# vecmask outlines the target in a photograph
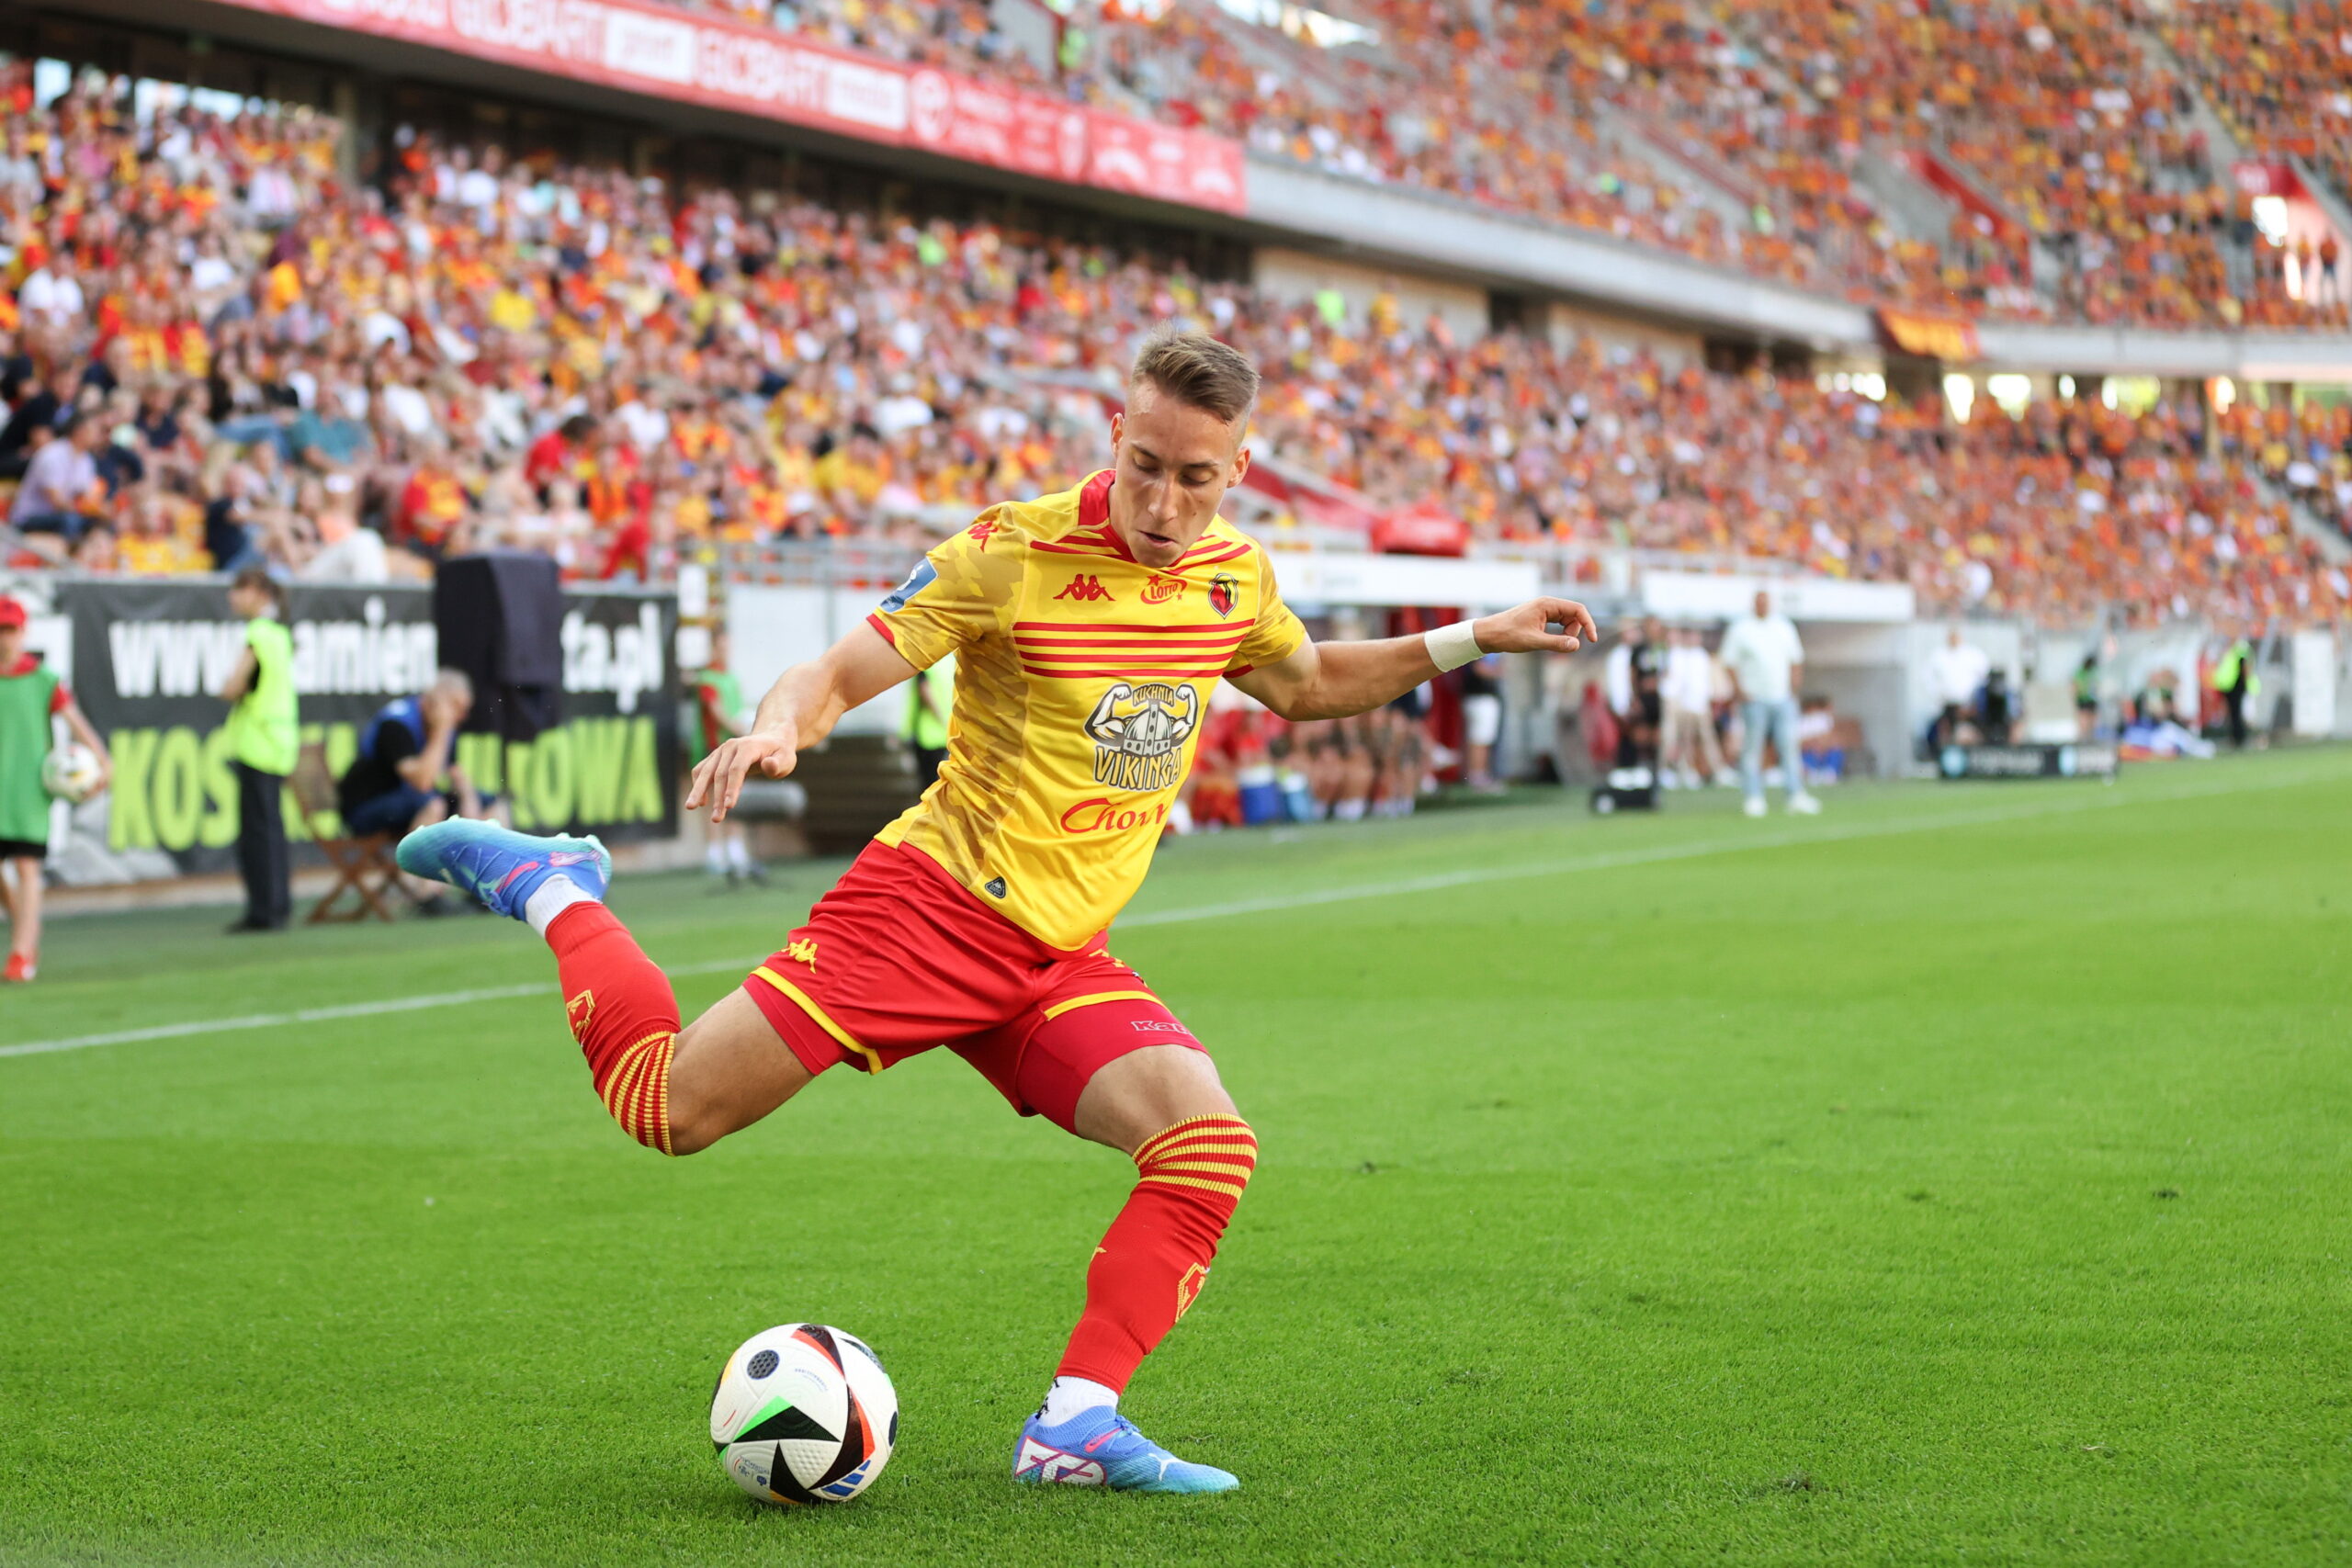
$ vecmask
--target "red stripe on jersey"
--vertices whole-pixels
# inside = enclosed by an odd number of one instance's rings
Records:
[[[1144,668],[1103,669],[1041,669],[1023,664],[1022,671],[1026,675],[1040,678],[1108,678],[1126,680],[1149,678],[1198,680],[1216,677],[1223,672],[1220,666],[1214,664],[1199,668],[1173,669]]]
[[[1161,625],[1144,623],[1018,621],[1012,626],[1015,636],[1029,632],[1072,632],[1091,633],[1122,632],[1169,633],[1215,633],[1222,635],[1232,629],[1229,623],[1193,623]]]
[[[1021,662],[1045,670],[1067,670],[1102,665],[1182,665],[1189,670],[1207,670],[1213,674],[1232,662],[1232,648],[1219,653],[1203,653],[1195,659],[1172,659],[1165,653],[1144,653],[1136,649],[1089,649],[1081,653],[1021,653]]]
[[[1214,565],[1248,554],[1252,547],[1248,543],[1228,547],[1221,554],[1201,557],[1195,552],[1189,552],[1181,559],[1174,570],[1183,571],[1201,566]]]
[[[878,613],[870,613],[866,619],[867,623],[895,648],[896,644],[895,634],[888,624],[883,620]]]
[[[1179,650],[1226,649],[1237,646],[1247,637],[1249,628],[1245,627],[1227,637],[1204,637],[1194,636],[1153,636],[1141,634],[1121,637],[1095,637],[1014,636],[1016,645],[1024,649],[1045,649],[1121,646],[1129,647],[1162,647]]]

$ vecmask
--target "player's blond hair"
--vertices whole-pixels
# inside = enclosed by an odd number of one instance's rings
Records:
[[[1146,382],[1182,403],[1207,412],[1227,423],[1246,423],[1259,392],[1260,378],[1250,359],[1237,349],[1204,333],[1162,331],[1147,339],[1137,353],[1129,378],[1130,389]]]

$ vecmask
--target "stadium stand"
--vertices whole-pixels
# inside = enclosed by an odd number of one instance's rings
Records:
[[[1620,0],[1498,6],[1381,0],[1330,11],[1229,0],[1107,10],[1098,34],[1065,28],[1057,55],[1035,59],[978,6],[903,0],[726,5],[706,6],[898,59],[980,73],[1242,139],[1255,151],[1352,177],[1426,188],[1684,254],[1855,300],[1995,316],[2177,327],[2343,321],[2339,298],[2321,305],[2290,294],[2282,257],[2255,235],[2238,192],[2194,122],[2195,87],[2178,74],[2138,6],[2062,0],[2029,8],[1917,6],[1904,0],[1768,0],[1715,13]],[[2205,7],[2165,32],[2237,120],[2290,152],[2324,147],[2339,190],[2346,169],[2324,124],[2345,96],[2341,73],[2324,51],[2298,51],[2282,84],[2276,41],[2301,29],[2269,6]],[[1871,190],[1864,165],[1891,159],[1960,197],[1933,231]]]
[[[1091,416],[1138,333],[1169,318],[1196,319],[1249,349],[1267,369],[1260,451],[1387,508],[1436,501],[1497,549],[1577,543],[1775,558],[1829,574],[1911,581],[1926,603],[2068,620],[2334,614],[2348,585],[2293,528],[2291,492],[2333,517],[2346,432],[2335,415],[2242,403],[2212,429],[2193,399],[2129,414],[2085,399],[1955,424],[1936,395],[1880,401],[1759,367],[1727,374],[1634,349],[1409,321],[1390,293],[1354,314],[1278,299],[1105,248],[1023,235],[990,221],[920,223],[707,188],[673,198],[655,181],[406,136],[380,188],[335,180],[333,122],[302,110],[217,117],[185,103],[138,118],[120,82],[35,108],[17,67],[0,185],[14,254],[0,462],[21,473],[62,406],[100,420],[109,434],[66,518],[13,538],[15,559],[152,574],[261,560],[314,581],[423,577],[441,554],[495,544],[546,549],[576,579],[647,577],[709,541],[852,536],[916,542],[1001,495],[1028,492],[1093,466],[1102,437]]]

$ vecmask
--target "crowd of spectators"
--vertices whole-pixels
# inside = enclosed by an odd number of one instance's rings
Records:
[[[2344,471],[2335,424],[2288,432],[2301,456],[2210,439],[2199,410],[2168,403],[2136,418],[2082,403],[1948,419],[1939,399],[1911,405],[1757,372],[1671,366],[1646,353],[1505,333],[1459,341],[1438,319],[1415,324],[1385,294],[1357,318],[1100,249],[1023,238],[989,224],[877,219],[404,139],[382,187],[346,187],[334,176],[333,126],[302,111],[213,117],[186,104],[137,121],[108,92],[74,92],[42,109],[19,97],[0,161],[0,477],[14,480],[9,551],[96,571],[171,572],[262,564],[297,578],[375,581],[488,545],[547,549],[576,578],[661,573],[680,554],[713,541],[855,536],[916,543],[997,498],[1051,488],[1100,460],[1099,419],[1072,413],[1072,383],[1115,390],[1120,369],[1141,333],[1170,321],[1191,321],[1250,352],[1266,372],[1259,450],[1363,492],[1375,507],[1435,501],[1490,540],[1776,557],[1839,575],[1909,581],[1933,604],[2068,619],[2203,614],[2317,617],[2341,607],[2347,585],[2293,533],[2269,480],[2323,440],[2330,483]]]
[[[691,0],[835,42],[1210,130],[1334,173],[1448,193],[1864,301],[1996,315],[2174,326],[2290,325],[2344,317],[2343,295],[2288,288],[2286,266],[2192,123],[2199,87],[2266,147],[2306,152],[2347,189],[2342,132],[2352,112],[2344,0],[2283,12],[2271,3],[2152,9],[2134,0],[2041,0],[2032,6],[1890,0],[1760,0],[1709,17],[1654,0],[1328,0],[1320,42],[1268,23],[1299,8],[1187,0],[1054,6],[1051,50],[1022,47],[974,0]],[[1954,205],[1942,232],[1922,233],[1883,210],[1857,174],[1865,155],[1893,150],[1945,158],[1986,197],[1990,211]],[[2154,44],[2160,31],[2193,67],[2184,81]]]

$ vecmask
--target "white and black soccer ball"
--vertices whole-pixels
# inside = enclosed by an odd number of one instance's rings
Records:
[[[814,1324],[789,1324],[769,1329],[746,1341],[729,1358],[714,1391],[710,1435],[726,1472],[743,1491],[760,1501],[788,1505],[847,1503],[868,1488],[888,1463],[898,1434],[898,1400],[894,1386],[870,1346],[840,1329]]]
[[[88,799],[95,791],[102,773],[96,752],[76,741],[53,749],[43,761],[40,776],[44,790],[52,796],[77,805]]]

